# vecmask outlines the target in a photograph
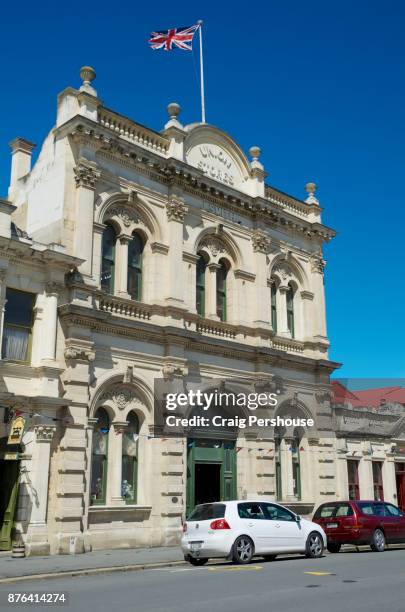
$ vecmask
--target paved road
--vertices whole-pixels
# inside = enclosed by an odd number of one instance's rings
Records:
[[[359,552],[345,552],[315,560],[300,558],[281,558],[272,562],[262,562],[259,558],[254,564],[244,567],[223,563],[197,568],[164,568],[115,574],[24,582],[13,586],[0,585],[0,606],[2,610],[59,609],[68,612],[85,611],[154,612],[247,612],[261,609],[273,612],[325,612],[335,612],[345,610],[391,612],[405,612],[405,549],[387,551],[383,553]],[[6,594],[10,592],[34,591],[67,592],[70,604],[64,606],[12,606],[6,603]]]

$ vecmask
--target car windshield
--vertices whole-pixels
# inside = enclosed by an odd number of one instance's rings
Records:
[[[192,513],[190,515],[187,520],[190,521],[196,521],[209,520],[221,518],[224,518],[225,514],[225,510],[226,506],[223,504],[216,503],[214,504],[207,504],[196,506]]]

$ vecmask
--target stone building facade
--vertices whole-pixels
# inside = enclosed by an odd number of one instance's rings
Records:
[[[160,133],[106,108],[92,85],[96,73],[88,67],[81,70],[82,85],[78,90],[68,87],[58,96],[56,123],[45,139],[35,165],[30,164],[34,144],[18,137],[11,143],[12,165],[8,199],[0,201],[1,358],[0,421],[0,465],[3,482],[1,547],[7,547],[14,533],[24,540],[28,554],[83,552],[99,548],[168,545],[178,542],[182,516],[204,494],[207,478],[222,498],[258,496],[276,498],[307,515],[319,502],[348,496],[344,462],[349,451],[336,433],[336,420],[331,407],[330,375],[338,365],[329,360],[325,310],[323,246],[335,233],[323,224],[313,182],[308,184],[305,202],[268,186],[258,147],[250,148],[251,161],[228,134],[208,124],[181,124],[178,104],[168,105],[169,119]],[[208,380],[228,379],[261,386],[282,378],[285,392],[284,406],[293,406],[298,413],[318,419],[318,435],[300,437],[293,433],[265,438],[243,433],[218,440],[212,431],[204,437],[166,439],[155,435],[153,415],[154,379],[180,380],[187,376]],[[18,449],[6,445],[15,414],[25,417],[24,436]],[[388,441],[378,448],[383,457],[393,458]],[[387,495],[395,502],[391,470]],[[365,441],[355,448],[364,456]]]

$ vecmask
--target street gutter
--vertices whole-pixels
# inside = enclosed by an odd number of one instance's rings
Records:
[[[106,573],[137,571],[149,569],[156,569],[166,567],[182,566],[189,565],[184,561],[172,561],[170,562],[163,562],[125,565],[121,566],[115,566],[73,570],[68,570],[50,573],[30,574],[12,577],[0,578],[0,584],[9,584],[31,580],[38,580],[55,578],[72,577],[87,575],[94,575]]]

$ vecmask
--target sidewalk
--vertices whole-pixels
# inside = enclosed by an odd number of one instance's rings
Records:
[[[64,573],[71,575],[86,573],[98,573],[104,571],[109,571],[143,569],[145,565],[176,565],[185,561],[179,546],[163,547],[136,549],[119,549],[98,551],[73,555],[58,555],[39,557],[31,557],[19,559],[12,559],[11,554],[0,554],[0,583],[9,579],[13,581],[21,577],[36,576],[49,577],[54,574]]]

